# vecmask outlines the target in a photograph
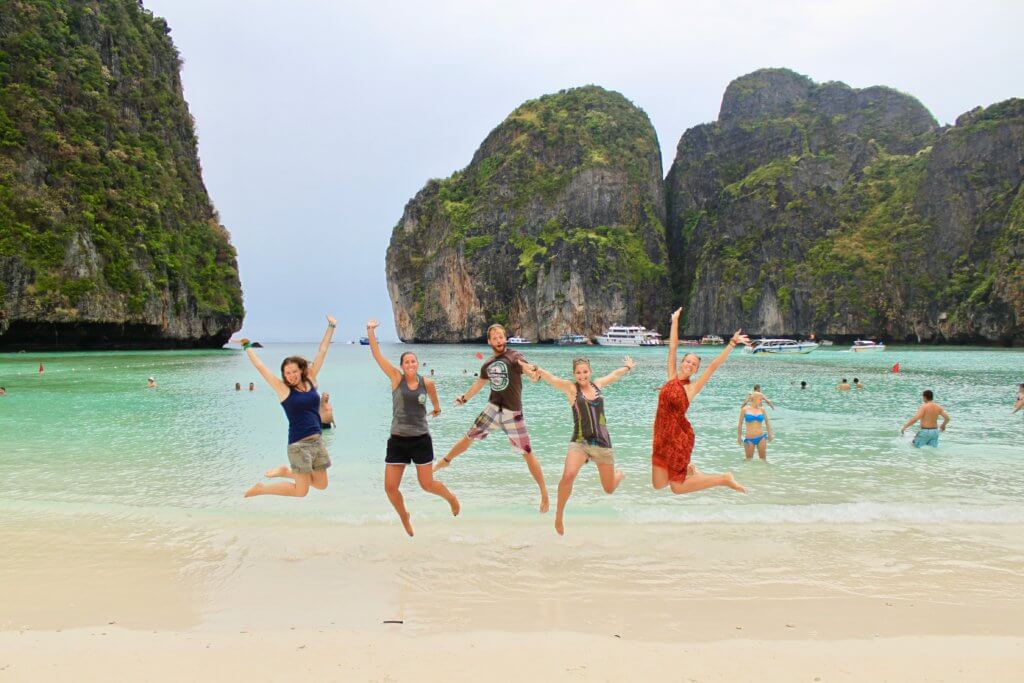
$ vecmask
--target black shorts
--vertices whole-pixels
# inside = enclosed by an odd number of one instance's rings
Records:
[[[426,435],[407,437],[392,435],[388,440],[387,445],[386,464],[397,465],[406,465],[410,464],[421,465],[427,465],[432,463],[434,459],[431,435]]]

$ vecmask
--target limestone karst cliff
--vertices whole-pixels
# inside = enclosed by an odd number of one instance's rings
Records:
[[[686,302],[685,332],[691,334],[739,328],[766,335],[875,335],[895,340],[1023,342],[1024,338],[1024,293],[1021,269],[1024,161],[1024,100],[1013,100],[971,112],[944,129],[915,98],[881,86],[857,90],[840,83],[819,84],[785,69],[765,69],[740,78],[727,86],[718,121],[687,130],[667,179],[668,237],[677,299]]]
[[[31,2],[5,2],[0,17],[0,348],[109,348],[219,346],[242,324],[243,308],[235,251],[213,208],[202,180],[193,123],[183,96],[179,73],[181,63],[164,21],[151,15],[137,0],[86,1],[38,0]]]
[[[718,119],[684,132],[666,180],[660,181],[656,136],[644,114],[621,96],[591,85],[524,103],[487,137],[468,166],[444,181],[431,181],[408,205],[393,233],[387,259],[388,283],[400,336],[406,340],[455,341],[479,338],[489,321],[508,322],[515,333],[543,340],[571,330],[593,335],[612,322],[640,322],[663,330],[671,306],[683,304],[685,334],[728,333],[740,327],[755,335],[879,336],[895,341],[1024,343],[1024,100],[1014,99],[966,113],[951,126],[941,126],[914,97],[883,86],[856,89],[839,82],[818,83],[786,69],[762,69],[734,80],[725,90]]]
[[[589,85],[523,103],[486,137],[467,167],[444,180],[431,180],[409,203],[393,232],[385,264],[398,334],[405,341],[462,341],[480,339],[491,321],[507,323],[514,334],[547,341],[569,330],[595,335],[610,324],[640,321],[652,326],[668,304],[664,202],[660,150],[655,132],[646,115],[619,94]]]

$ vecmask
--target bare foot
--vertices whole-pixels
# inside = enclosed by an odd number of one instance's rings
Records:
[[[745,493],[746,489],[735,480],[733,475],[731,472],[725,474],[725,485],[734,490],[740,492]]]
[[[244,497],[246,498],[255,496],[260,495],[263,491],[263,483],[257,483],[244,493]]]
[[[285,477],[290,471],[289,467],[285,466],[278,466],[270,469],[265,472],[264,476],[268,478],[274,478]]]
[[[540,513],[544,513],[548,512],[549,508],[549,500],[547,495],[544,495],[541,500],[540,509]]]
[[[557,517],[555,523],[555,528],[556,532],[560,535],[564,535],[564,527],[562,517]]]
[[[616,490],[621,483],[625,476],[624,472],[620,470],[616,470],[615,472],[614,485],[613,490]]]
[[[413,529],[411,523],[411,515],[407,513],[406,515],[401,517],[402,522],[406,532],[412,538],[414,535]]]
[[[449,502],[451,507],[451,509],[453,516],[458,516],[461,509],[461,506],[457,498],[453,496]]]

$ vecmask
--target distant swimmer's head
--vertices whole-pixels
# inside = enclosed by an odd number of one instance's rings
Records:
[[[507,342],[507,334],[503,325],[499,324],[492,324],[487,331],[487,342],[495,353],[500,354],[504,352]]]
[[[149,377],[147,380],[147,387],[152,388],[156,387],[155,377]]]
[[[759,384],[755,384],[754,386],[753,384],[753,391],[755,392],[759,392],[761,391],[761,387]]]
[[[282,378],[287,386],[300,388],[309,382],[308,375],[308,362],[305,358],[298,356],[286,357],[282,362],[281,367]]]
[[[402,354],[400,358],[400,365],[403,373],[409,377],[415,377],[419,368],[418,360],[414,352],[408,351]]]
[[[240,391],[241,389],[241,384],[237,382],[235,384],[235,389],[236,391]]]
[[[800,384],[801,389],[806,389],[807,385],[807,382],[805,381],[801,381]]]
[[[927,389],[922,392],[922,395],[925,401],[932,401],[934,397],[932,390],[927,390]]]
[[[683,379],[688,379],[699,369],[701,362],[700,357],[696,354],[691,352],[684,355],[684,356],[680,364],[679,376]]]
[[[590,381],[591,371],[591,367],[589,359],[585,357],[578,357],[573,359],[573,374],[577,382],[583,383],[587,383]]]
[[[254,391],[254,383],[252,382],[250,382],[248,386],[248,390],[250,391]]]
[[[6,394],[6,390],[5,387],[0,387],[0,396],[2,396]]]

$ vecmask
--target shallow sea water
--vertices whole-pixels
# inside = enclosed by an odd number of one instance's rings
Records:
[[[1017,382],[1024,381],[1024,351],[1011,349],[894,347],[873,355],[823,349],[802,357],[755,357],[736,351],[695,401],[689,415],[698,435],[693,460],[705,472],[732,470],[750,492],[744,496],[722,489],[679,497],[650,488],[650,439],[658,389],[665,378],[665,349],[631,349],[638,368],[606,391],[606,409],[617,462],[628,476],[614,497],[601,493],[594,467],[584,467],[568,509],[571,516],[641,523],[705,521],[731,523],[1024,522],[1024,412],[1010,417]],[[0,526],[30,516],[81,514],[136,521],[229,517],[295,519],[311,516],[356,524],[395,517],[383,493],[383,456],[391,418],[389,385],[364,346],[334,344],[320,377],[321,390],[330,391],[339,428],[325,438],[333,461],[330,488],[300,501],[268,497],[245,500],[241,495],[268,467],[286,463],[286,419],[273,393],[238,350],[32,354],[0,354],[0,383],[9,393],[0,399],[0,511]],[[523,462],[500,433],[475,446],[440,475],[462,501],[466,516],[523,518],[536,514],[537,490]],[[464,433],[486,401],[486,390],[464,408],[451,402],[472,383],[486,345],[384,345],[394,363],[403,350],[417,351],[425,375],[433,368],[444,412],[430,425],[438,458]],[[523,392],[526,418],[553,500],[571,428],[571,412],[563,396],[545,384],[526,382]],[[769,412],[777,436],[768,449],[768,463],[745,461],[735,436],[739,405],[755,382],[777,406]],[[897,428],[916,411],[922,388],[932,388],[953,419],[938,449],[914,449]],[[523,348],[530,359],[566,378],[579,348]],[[414,473],[407,470],[404,491],[417,519],[447,516],[443,502],[417,490]],[[268,344],[259,354],[274,369],[287,354],[315,355],[315,344]],[[597,377],[620,366],[623,349],[585,348]],[[840,377],[859,377],[866,389],[842,393],[834,388]],[[721,347],[701,347],[705,367]],[[146,389],[147,376],[157,378],[158,388]],[[898,360],[904,370],[897,375],[888,370]]]

